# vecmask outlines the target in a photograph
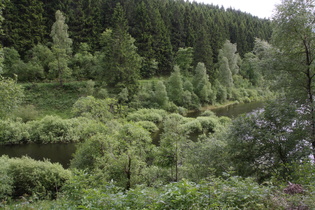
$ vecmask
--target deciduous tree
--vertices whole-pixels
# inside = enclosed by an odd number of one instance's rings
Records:
[[[315,8],[315,0],[288,0],[277,6],[277,10],[273,19],[275,24],[273,37],[274,43],[280,50],[279,63],[278,70],[282,70],[283,74],[281,80],[283,85],[286,89],[286,93],[287,97],[290,101],[298,104],[302,110],[301,114],[306,121],[305,125],[309,129],[309,134],[306,138],[312,144],[313,154],[315,158],[315,93],[314,89],[315,83],[315,70],[314,66],[315,58]]]
[[[62,13],[62,12],[58,10],[55,15],[56,21],[53,25],[52,28],[50,36],[52,37],[53,41],[52,51],[54,55],[55,59],[54,61],[50,63],[50,69],[52,73],[57,74],[55,75],[59,78],[59,82],[61,86],[62,84],[63,86],[64,78],[71,75],[71,70],[68,66],[68,61],[72,51],[71,44],[72,46],[72,41],[69,37],[68,30],[68,26],[65,22],[65,17]]]

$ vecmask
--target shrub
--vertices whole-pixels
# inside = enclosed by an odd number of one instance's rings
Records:
[[[55,198],[57,193],[63,185],[65,181],[69,179],[71,175],[70,171],[64,169],[60,164],[52,163],[48,161],[36,161],[28,157],[17,158],[13,158],[9,159],[8,157],[4,156],[0,158],[0,162],[6,162],[4,170],[6,170],[6,174],[12,179],[7,181],[7,194],[11,193],[14,198],[27,195],[34,196],[41,199],[44,198]],[[0,167],[3,167],[2,163]],[[10,183],[11,185],[11,190],[10,187]]]
[[[192,119],[187,122],[181,125],[180,128],[188,134],[191,133],[196,132],[198,132],[202,131],[202,126],[200,122],[196,119]]]
[[[160,129],[152,122],[148,121],[139,121],[135,124],[139,125],[147,130],[152,133],[156,132]]]
[[[101,121],[101,122],[105,122],[111,119],[113,119],[115,113],[118,112],[118,108],[116,102],[118,101],[109,98],[107,99],[97,99],[92,96],[87,96],[89,97],[83,97],[77,100],[73,106],[72,111],[75,117],[76,116],[82,116]]]
[[[1,207],[1,200],[5,200],[12,194],[13,190],[13,177],[8,174],[9,164],[9,160],[8,156],[4,156],[0,157],[0,196],[0,209]]]
[[[29,141],[29,130],[27,125],[20,120],[19,119],[13,120],[14,119],[9,119],[7,120],[0,120],[0,144],[19,144]]]
[[[218,123],[219,123],[217,117],[213,117],[209,116],[210,117],[197,117],[198,122],[201,124],[202,129],[204,133],[209,132],[214,132],[214,130]]]
[[[137,111],[129,114],[127,117],[127,120],[132,121],[136,121],[134,122],[141,121],[150,121],[156,123],[160,123],[165,117],[167,113],[166,112],[166,111],[158,109],[141,109]]]
[[[45,143],[68,142],[72,142],[79,141],[80,137],[78,133],[79,132],[76,128],[80,122],[78,120],[74,119],[63,119],[57,116],[47,116],[42,119],[38,121],[33,121],[29,123],[30,125],[30,137],[31,141],[36,142]]]

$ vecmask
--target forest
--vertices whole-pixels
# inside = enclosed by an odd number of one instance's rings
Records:
[[[4,154],[0,158],[0,208],[9,209],[311,209],[315,208],[314,196],[315,118],[314,84],[315,0],[286,0],[277,6],[272,20],[259,18],[235,9],[180,0],[5,0],[0,3],[1,36],[0,65],[0,145],[13,147],[26,144],[76,144],[76,149],[68,168],[48,160],[41,161],[26,157],[10,157]],[[265,104],[263,109],[233,118],[218,116],[211,110],[215,107],[254,102],[259,101]],[[194,118],[189,115],[197,110],[200,114]]]

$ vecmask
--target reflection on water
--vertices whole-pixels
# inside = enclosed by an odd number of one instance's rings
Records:
[[[250,103],[243,103],[230,105],[223,107],[211,109],[216,115],[220,117],[222,116],[226,116],[230,118],[235,118],[239,115],[249,113],[262,108],[264,107],[264,103],[262,102],[252,102]],[[197,111],[193,112],[191,112],[186,116],[189,117],[198,117],[203,111]]]
[[[72,155],[75,151],[76,147],[74,143],[69,143],[71,144],[30,144],[22,145],[4,146],[0,146],[0,156],[3,155],[7,155],[10,157],[17,157],[28,156],[36,160],[42,160],[47,159],[54,163],[56,162],[60,163],[63,167],[68,168],[72,157]]]
[[[262,102],[250,102],[252,103],[239,104],[231,105],[226,107],[218,108],[211,110],[218,116],[226,116],[231,118],[235,118],[239,115],[249,113],[262,108],[264,107],[264,103]]]

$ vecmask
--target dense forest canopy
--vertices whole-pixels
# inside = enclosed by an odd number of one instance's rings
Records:
[[[63,1],[57,0],[48,1],[44,0],[12,0],[4,2],[3,18],[4,17],[2,41],[4,47],[15,48],[24,60],[27,56],[29,51],[36,45],[41,44],[51,47],[52,41],[50,35],[52,26],[55,21],[55,11],[60,10],[66,18],[65,22],[68,26],[69,36],[73,41],[73,54],[79,52],[81,43],[87,43],[92,54],[102,49],[101,40],[101,35],[106,29],[114,27],[115,21],[113,16],[117,3],[121,4],[126,15],[129,34],[135,39],[135,44],[138,49],[138,54],[148,62],[153,60],[157,61],[159,69],[152,74],[169,74],[173,67],[175,53],[181,48],[194,47],[194,63],[203,62],[210,71],[218,60],[218,53],[226,39],[238,44],[238,52],[241,56],[253,50],[255,37],[265,40],[269,40],[271,36],[271,24],[269,20],[259,18],[243,12],[212,5],[193,3],[182,0],[96,0],[92,1],[82,0],[67,0]]]

